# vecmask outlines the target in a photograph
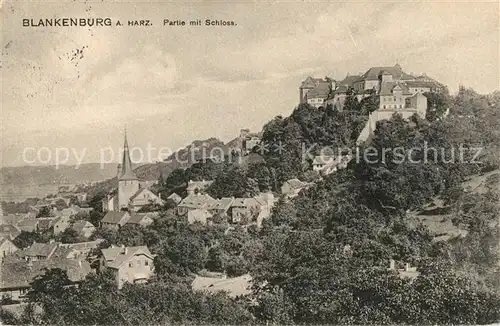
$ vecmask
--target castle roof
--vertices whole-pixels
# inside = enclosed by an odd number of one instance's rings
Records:
[[[388,74],[392,75],[394,79],[399,80],[413,80],[416,78],[404,72],[403,71],[399,65],[394,65],[396,66],[388,67],[373,67],[371,68],[366,72],[360,78],[364,80],[378,80],[380,75],[384,73],[387,75]]]
[[[319,83],[319,85],[313,89],[308,92],[306,96],[307,96],[308,99],[313,98],[321,98],[326,99],[328,96],[331,90],[330,85],[327,83],[326,83],[322,82],[324,83]]]
[[[356,82],[362,76],[356,75],[348,75],[343,79],[345,80],[340,81],[338,84],[342,86],[352,87],[355,81]]]
[[[395,87],[398,86],[402,89],[404,95],[411,95],[408,88],[405,84],[396,82],[385,82],[381,84],[380,96],[385,96],[392,95]]]

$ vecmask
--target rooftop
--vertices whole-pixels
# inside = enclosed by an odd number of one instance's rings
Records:
[[[150,252],[147,246],[135,246],[133,247],[114,247],[105,249],[101,249],[102,254],[104,258],[107,262],[107,267],[118,269],[132,257],[138,255],[144,255],[154,260],[154,256]]]

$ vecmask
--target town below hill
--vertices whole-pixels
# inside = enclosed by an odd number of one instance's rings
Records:
[[[434,89],[424,89],[426,75],[412,83],[415,77],[396,66],[371,68],[364,74],[352,78],[352,85],[328,86],[328,92],[320,92],[319,79],[309,78],[299,87],[301,101],[288,117],[279,116],[268,122],[258,134],[245,130],[219,155],[203,155],[164,170],[145,165],[133,170],[125,134],[123,159],[112,179],[85,188],[59,189],[58,194],[24,204],[6,203],[1,225],[3,258],[1,267],[2,320],[10,324],[425,324],[492,324],[500,321],[500,215],[500,148],[500,93],[482,95],[462,86],[454,96],[433,81]],[[214,139],[189,146],[181,154],[186,156],[200,148],[221,145]],[[371,149],[372,156],[361,160],[342,150],[357,147],[361,152]],[[457,148],[468,148],[452,160],[449,155]],[[404,149],[401,161],[393,148]],[[424,145],[438,150],[425,152]],[[27,209],[27,213],[15,214],[18,209]]]

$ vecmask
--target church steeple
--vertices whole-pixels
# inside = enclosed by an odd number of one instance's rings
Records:
[[[129,149],[128,145],[126,129],[125,128],[124,143],[123,152],[123,156],[121,168],[121,175],[118,180],[137,180],[137,178],[135,174],[132,169],[132,165],[130,157]]]

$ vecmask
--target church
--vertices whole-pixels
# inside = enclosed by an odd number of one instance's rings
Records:
[[[118,165],[117,174],[117,187],[114,191],[110,193],[104,198],[102,203],[103,211],[120,211],[127,210],[133,212],[139,211],[142,207],[148,204],[156,204],[163,205],[163,200],[149,189],[151,182],[139,180],[132,169],[132,165],[126,132],[125,133],[122,163]]]

